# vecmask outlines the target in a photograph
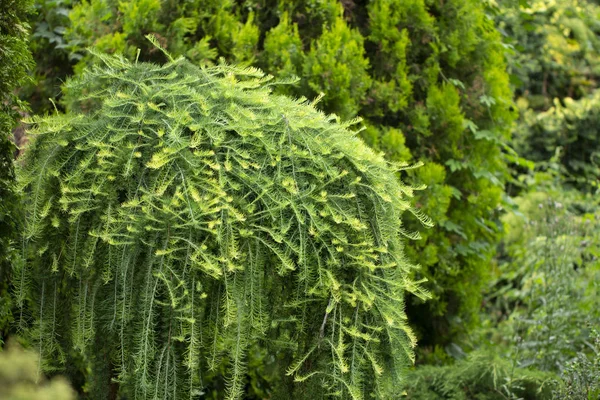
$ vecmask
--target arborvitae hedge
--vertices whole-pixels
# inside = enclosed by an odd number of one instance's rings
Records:
[[[8,288],[10,264],[12,259],[11,250],[17,237],[17,226],[20,207],[18,203],[19,199],[15,191],[13,161],[16,148],[10,139],[12,135],[12,130],[19,116],[18,109],[21,104],[15,95],[14,90],[27,79],[27,70],[31,65],[31,54],[28,47],[27,40],[28,31],[27,16],[31,9],[32,2],[28,0],[0,0],[0,342],[6,333],[7,325],[11,318],[10,307],[11,303],[8,298]]]
[[[501,153],[501,145],[506,139],[513,116],[509,110],[511,97],[504,59],[505,48],[482,2],[478,0],[448,0],[441,2],[421,0],[374,0],[365,5],[361,2],[265,0],[247,1],[200,0],[186,1],[133,0],[126,2],[90,0],[75,5],[63,39],[73,55],[82,56],[84,47],[94,45],[105,51],[123,52],[133,60],[139,47],[143,58],[158,59],[161,53],[150,53],[142,38],[145,33],[154,33],[169,50],[177,55],[185,55],[195,63],[213,63],[220,56],[233,61],[256,65],[280,77],[301,76],[301,84],[277,89],[285,93],[312,98],[325,91],[321,107],[346,119],[362,115],[368,128],[361,135],[374,148],[385,152],[389,160],[409,161],[414,158],[425,161],[425,166],[408,174],[415,183],[428,185],[430,190],[418,196],[418,206],[440,223],[438,228],[426,232],[421,240],[410,246],[410,256],[423,266],[421,274],[429,279],[434,299],[424,305],[416,300],[408,310],[423,339],[422,344],[447,343],[472,324],[480,304],[480,294],[499,235],[496,210],[500,203],[506,169]],[[89,63],[85,55],[76,70]]]
[[[390,164],[366,146],[349,128],[354,122],[338,124],[305,101],[271,94],[272,80],[254,68],[242,69],[224,65],[200,69],[182,58],[162,66],[99,54],[105,65],[90,68],[66,84],[68,114],[35,119],[32,142],[26,153],[19,178],[27,197],[23,245],[25,264],[19,264],[15,276],[20,277],[16,293],[30,337],[42,354],[44,368],[50,370],[80,363],[89,374],[86,387],[93,399],[107,398],[116,391],[110,380],[118,383],[118,391],[127,398],[194,399],[202,394],[237,399],[255,395],[261,398],[396,398],[416,343],[404,313],[404,291],[426,296],[411,278],[413,267],[404,259],[403,236],[414,236],[402,227],[401,217],[407,209],[426,224],[430,222],[408,204],[413,190],[399,182],[395,174],[404,164]],[[271,369],[271,388],[258,394],[256,378]]]

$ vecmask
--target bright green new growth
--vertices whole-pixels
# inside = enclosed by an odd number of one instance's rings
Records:
[[[407,166],[389,164],[364,145],[347,124],[334,122],[305,101],[270,94],[272,81],[260,71],[223,65],[201,69],[181,58],[162,66],[98,54],[104,65],[90,69],[66,84],[69,113],[35,120],[31,143],[19,179],[28,198],[24,250],[28,262],[15,273],[22,278],[16,296],[21,305],[31,297],[32,333],[47,369],[61,368],[72,345],[90,366],[95,399],[107,396],[111,377],[129,399],[195,399],[225,378],[227,399],[244,398],[248,361],[257,348],[268,353],[280,378],[272,393],[287,398],[391,398],[399,388],[403,369],[412,357],[415,340],[406,321],[403,300],[405,290],[426,296],[409,277],[411,266],[403,259],[403,247],[401,214],[409,209],[428,225],[429,221],[410,208],[412,189],[399,183],[394,172]]]

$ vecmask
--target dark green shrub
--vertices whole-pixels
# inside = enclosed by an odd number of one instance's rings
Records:
[[[421,366],[414,370],[408,375],[407,384],[405,388],[405,398],[413,400],[504,400],[508,399],[547,400],[553,399],[553,390],[558,387],[556,382],[557,376],[550,373],[520,368],[516,368],[510,360],[493,353],[476,352],[452,365],[442,366]]]
[[[413,309],[412,316],[427,343],[447,344],[474,324],[499,235],[497,208],[501,200],[506,169],[501,152],[501,145],[507,138],[512,115],[509,111],[511,97],[504,61],[504,52],[499,35],[485,13],[482,3],[476,1],[412,2],[387,0],[372,2],[368,8],[371,69],[374,83],[367,97],[363,113],[372,125],[365,135],[367,141],[375,147],[386,151],[390,158],[404,159],[406,152],[426,162],[425,167],[414,171],[414,180],[428,186],[429,190],[417,199],[421,208],[439,222],[440,228],[426,232],[417,246],[411,246],[409,254],[423,265],[425,275],[430,281],[435,300]]]
[[[368,128],[361,135],[375,150],[384,151],[389,160],[408,163],[423,159],[427,166],[407,173],[416,185],[427,184],[430,190],[417,196],[418,207],[441,223],[437,229],[429,231],[409,249],[410,257],[419,260],[423,268],[420,276],[427,277],[434,299],[424,306],[418,299],[409,303],[409,313],[425,344],[446,344],[474,324],[499,234],[497,210],[501,200],[506,169],[501,152],[501,144],[506,141],[513,116],[509,111],[511,96],[501,39],[480,0],[449,0],[442,2],[419,0],[376,0],[368,3],[327,0],[276,1],[270,0],[246,1],[199,0],[185,1],[134,0],[127,2],[91,0],[75,5],[70,15],[71,22],[64,37],[73,54],[83,55],[85,47],[94,45],[107,52],[124,52],[129,59],[136,59],[138,47],[142,49],[140,59],[159,60],[162,56],[143,42],[143,33],[156,33],[160,41],[175,55],[184,55],[197,64],[211,64],[220,56],[232,61],[251,63],[283,79],[296,75],[302,77],[301,84],[275,89],[283,93],[313,98],[324,92],[321,107],[327,112],[334,112],[347,119],[362,115]],[[90,63],[90,58],[85,55],[76,68],[79,72]]]
[[[25,266],[19,265],[20,284],[17,299],[32,324],[28,334],[41,351],[44,368],[51,370],[82,359],[89,374],[88,390],[92,399],[107,398],[111,379],[118,383],[120,392],[130,398],[174,399],[212,393],[234,399],[252,395],[256,383],[247,379],[257,375],[255,356],[278,376],[268,394],[276,398],[391,398],[403,378],[403,369],[413,357],[414,337],[406,321],[403,299],[405,290],[425,296],[411,278],[412,266],[404,260],[402,235],[412,236],[401,227],[401,215],[409,209],[412,189],[399,183],[393,167],[365,146],[345,124],[335,123],[306,102],[271,94],[272,82],[259,71],[222,65],[200,69],[182,58],[165,64],[131,63],[118,57],[99,55],[105,65],[91,68],[66,84],[67,114],[35,120],[19,181],[27,195],[24,239]]]
[[[596,91],[593,95],[577,100],[567,98],[555,101],[555,106],[546,111],[538,113],[531,111],[525,111],[520,123],[515,132],[515,147],[519,153],[536,162],[542,162],[547,161],[557,156],[561,166],[561,171],[564,176],[564,183],[584,191],[597,192],[600,188],[598,184],[600,180],[600,91]]]
[[[11,303],[8,297],[9,274],[12,255],[13,242],[17,239],[17,227],[19,216],[19,199],[15,191],[13,161],[16,149],[11,141],[12,131],[19,117],[18,108],[24,106],[18,100],[14,92],[17,87],[25,82],[27,78],[27,70],[32,64],[31,55],[27,44],[28,26],[26,22],[28,14],[31,10],[31,1],[17,0],[0,0],[0,344],[6,334],[11,317]]]
[[[500,264],[494,289],[487,297],[486,312],[490,321],[484,343],[490,342],[507,357],[515,359],[518,363],[563,375],[571,361],[580,353],[593,354],[590,347],[592,329],[600,324],[600,313],[597,306],[598,298],[597,282],[600,278],[600,205],[595,197],[575,190],[567,190],[547,172],[539,172],[525,180],[530,191],[515,199],[517,208],[503,217],[507,233],[500,257]],[[555,176],[560,178],[560,172],[556,171]]]

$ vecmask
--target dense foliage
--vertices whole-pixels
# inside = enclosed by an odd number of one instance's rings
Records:
[[[579,353],[577,357],[569,364],[564,373],[565,377],[564,379],[565,383],[555,395],[559,398],[575,398],[592,399],[600,397],[600,334],[594,330],[593,342],[590,346],[593,350],[595,354],[591,358],[583,353]]]
[[[319,1],[233,1],[211,0],[177,1],[137,0],[125,2],[90,0],[74,5],[61,37],[59,51],[77,61],[74,71],[81,71],[92,62],[83,50],[92,44],[102,51],[123,53],[130,59],[135,59],[140,48],[140,58],[155,61],[163,59],[160,52],[153,51],[143,39],[144,34],[153,33],[174,55],[184,55],[194,63],[211,64],[221,56],[232,62],[254,64],[282,79],[300,76],[300,84],[276,89],[283,93],[312,98],[324,92],[320,107],[345,119],[363,116],[367,129],[361,135],[370,146],[385,153],[388,160],[406,162],[413,159],[425,161],[427,165],[408,174],[414,185],[427,185],[430,189],[416,196],[419,208],[439,222],[438,228],[423,233],[423,238],[410,248],[410,257],[418,259],[434,298],[424,305],[418,298],[410,302],[409,313],[424,344],[447,343],[474,323],[499,233],[497,209],[501,201],[506,169],[501,152],[501,144],[507,141],[512,114],[509,110],[511,99],[502,42],[481,2],[456,0],[442,2],[390,0],[375,0],[366,5],[357,2]],[[61,6],[66,8],[71,2],[62,0]],[[39,69],[52,70],[42,64]],[[38,86],[47,86],[47,79]]]
[[[7,326],[11,319],[11,303],[8,297],[8,278],[12,256],[11,250],[17,237],[17,225],[19,217],[19,199],[14,186],[14,176],[13,159],[16,148],[10,139],[12,129],[16,124],[19,116],[18,109],[22,104],[15,95],[15,89],[25,82],[27,75],[27,70],[31,65],[31,55],[27,42],[28,29],[27,20],[27,15],[31,7],[31,1],[15,0],[0,0],[0,343],[6,332]]]
[[[548,400],[553,399],[553,392],[556,388],[556,378],[553,374],[516,367],[513,362],[494,353],[476,352],[451,365],[441,367],[431,366],[424,366],[414,371],[409,375],[406,390],[410,399],[419,400],[468,399],[489,400],[524,399]]]
[[[64,48],[66,44],[63,38],[69,19],[69,14],[72,0],[34,0],[34,12],[31,18],[32,32],[30,40],[30,46],[36,66],[31,71],[33,81],[22,88],[20,92],[22,98],[26,98],[34,112],[50,111],[55,108],[48,100],[53,99],[60,95],[60,86],[72,71],[71,64],[76,61],[70,58],[68,51]]]
[[[600,188],[598,184],[600,180],[600,112],[600,92],[596,91],[591,95],[578,100],[567,98],[555,101],[555,106],[544,112],[537,113],[532,110],[524,110],[522,120],[515,134],[515,147],[521,154],[526,155],[533,161],[542,162],[550,160],[556,156],[560,162],[561,168],[567,183],[582,190],[593,192],[597,192]]]
[[[533,0],[521,3],[521,7],[499,7],[497,19],[499,28],[506,36],[507,40],[515,49],[509,60],[517,97],[525,99],[534,110],[544,110],[554,105],[554,98],[572,98],[577,99],[589,95],[596,89],[600,75],[600,18],[600,7],[595,1],[581,0]]]
[[[549,161],[558,152],[568,184],[586,190],[597,191],[600,174],[600,148],[598,144],[597,114],[600,107],[599,96],[596,90],[600,76],[600,22],[600,7],[597,3],[583,0],[543,1],[535,0],[524,6],[501,8],[497,18],[499,26],[516,49],[509,60],[521,117],[515,133],[514,147],[521,156],[537,162]]]
[[[597,0],[33,0],[31,49],[37,64],[31,85],[22,80],[28,62],[23,21],[28,2],[0,1],[0,44],[18,43],[18,51],[5,58],[0,45],[0,72],[12,77],[0,80],[6,134],[15,123],[19,107],[13,89],[33,107],[32,146],[21,162],[20,184],[14,192],[10,141],[5,151],[0,210],[0,236],[0,329],[43,354],[39,366],[48,372],[67,375],[82,398],[245,398],[574,399],[597,399],[600,392],[600,289],[600,149],[599,144],[600,4]],[[421,228],[423,211],[439,223],[432,229]],[[415,366],[410,365],[415,338],[420,343]],[[11,310],[15,301],[21,308],[13,324]],[[9,282],[6,266],[13,264],[17,272]],[[24,257],[3,255],[20,247]],[[15,232],[20,230],[25,241],[17,246]],[[381,246],[382,234],[392,245]]]
[[[494,333],[497,339],[501,334],[509,346],[504,354],[514,356],[527,365],[558,372],[563,371],[579,351],[587,351],[592,329],[600,325],[600,313],[597,307],[600,252],[600,204],[593,197],[549,183],[548,173],[537,173],[535,182],[528,182],[532,190],[516,199],[518,208],[504,217],[507,233],[496,289],[489,297],[491,317],[499,320]]]
[[[105,66],[91,68],[66,84],[68,114],[35,120],[34,139],[26,154],[20,180],[28,196],[24,251],[28,263],[19,270],[18,304],[31,303],[31,338],[40,349],[45,369],[51,370],[73,360],[72,346],[91,370],[89,394],[95,399],[108,397],[110,378],[120,383],[120,392],[130,398],[187,398],[225,386],[226,398],[244,398],[251,359],[261,351],[276,357],[262,360],[279,373],[271,393],[278,398],[301,396],[352,398],[391,398],[399,390],[403,369],[413,357],[414,337],[406,322],[403,300],[405,290],[425,296],[410,278],[411,265],[404,261],[402,235],[413,236],[401,227],[400,217],[410,206],[411,188],[398,183],[394,171],[404,165],[391,166],[365,146],[345,125],[336,124],[305,101],[270,94],[271,79],[255,69],[240,69],[224,65],[200,69],[182,58],[162,66],[146,63],[130,63],[119,57],[101,56]],[[426,225],[430,222],[413,211]]]

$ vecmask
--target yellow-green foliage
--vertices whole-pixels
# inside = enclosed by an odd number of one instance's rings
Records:
[[[556,375],[549,373],[519,368],[511,361],[494,353],[488,353],[481,351],[472,353],[464,359],[457,361],[452,365],[440,366],[422,366],[410,372],[405,389],[406,399],[417,400],[465,400],[469,399],[488,400],[523,399],[534,400],[553,400],[553,390],[559,386]]]
[[[300,38],[297,24],[293,23],[290,18],[288,13],[285,12],[281,15],[279,24],[266,33],[264,43],[264,50],[262,56],[265,64],[270,66],[278,75],[280,79],[291,79],[301,75],[305,57],[302,42]],[[284,87],[283,91],[289,92],[294,89]]]
[[[39,356],[31,351],[23,351],[16,343],[10,342],[0,353],[0,398],[4,400],[76,400],[75,393],[64,379],[59,378],[55,378],[48,382],[40,375],[39,366]]]
[[[516,207],[502,218],[508,232],[499,256],[501,260],[494,287],[487,296],[486,313],[494,328],[483,343],[491,343],[508,358],[533,367],[562,374],[577,353],[588,353],[594,356],[594,350],[590,347],[592,330],[600,326],[600,313],[598,309],[598,284],[600,277],[600,204],[595,196],[561,186],[559,165],[555,163],[543,171],[523,178],[530,190],[515,199]]]
[[[358,121],[341,124],[319,112],[309,102],[271,94],[272,78],[253,68],[242,69],[225,65],[200,69],[181,57],[162,66],[98,54],[105,65],[91,68],[66,84],[68,114],[37,119],[19,177],[27,197],[23,247],[25,263],[18,265],[15,275],[21,277],[16,293],[31,340],[40,348],[44,368],[61,368],[78,354],[88,368],[90,397],[105,398],[112,378],[127,398],[181,399],[215,391],[229,399],[247,398],[248,377],[256,376],[254,357],[262,352],[263,362],[278,372],[269,394],[281,398],[392,398],[404,377],[403,369],[414,359],[415,338],[405,318],[404,292],[426,296],[411,278],[413,266],[404,259],[404,236],[413,237],[400,223],[405,211],[410,211],[426,225],[430,222],[410,206],[413,189],[400,183],[394,173],[404,166],[389,163],[366,146],[349,128]]]
[[[437,228],[424,233],[421,240],[410,246],[410,256],[422,264],[421,275],[429,279],[434,298],[428,305],[412,304],[409,311],[426,343],[447,342],[474,322],[480,303],[480,293],[499,237],[496,211],[501,201],[505,167],[500,148],[508,137],[508,128],[514,116],[509,112],[511,96],[504,58],[505,48],[481,1],[374,0],[367,4],[333,0],[292,0],[239,2],[215,0],[174,0],[154,3],[138,13],[157,15],[156,20],[130,14],[139,0],[131,1],[126,8],[119,2],[104,0],[87,0],[74,7],[65,37],[75,54],[83,54],[84,46],[97,45],[108,51],[123,51],[129,59],[135,59],[137,47],[142,49],[140,59],[156,60],[162,57],[159,52],[151,52],[139,37],[151,31],[174,55],[187,55],[195,64],[214,63],[220,55],[228,60],[254,64],[283,79],[296,75],[302,77],[300,85],[277,88],[281,93],[316,98],[322,91],[325,95],[320,104],[324,111],[337,113],[344,119],[363,116],[367,127],[362,136],[375,150],[384,151],[389,160],[404,162],[425,161],[426,166],[408,173],[415,185],[427,184],[430,190],[418,196],[419,207],[440,222]],[[140,21],[133,32],[123,21]],[[88,65],[89,58],[85,57],[79,66]]]
[[[347,119],[357,115],[359,110],[360,103],[370,86],[371,82],[368,72],[369,63],[365,56],[363,39],[358,30],[350,29],[340,13],[332,23],[324,26],[322,35],[312,42],[310,50],[306,55],[303,72],[309,88],[305,93],[317,93],[322,92],[326,94],[323,103],[326,110]]]
[[[553,99],[568,97],[577,99],[591,93],[598,86],[597,82],[600,77],[600,22],[600,7],[596,2],[589,0],[535,0],[521,3],[519,7],[500,7],[497,19],[500,28],[504,31],[508,41],[514,46],[516,50],[510,60],[511,73],[514,74],[517,95],[526,98],[533,109],[540,110],[553,106]]]
[[[555,162],[559,162],[566,183],[579,189],[596,193],[600,188],[600,91],[596,90],[594,94],[577,100],[571,98],[555,99],[553,107],[543,112],[537,113],[530,109],[523,111],[521,119],[515,133],[515,148],[521,154],[536,162],[546,162],[554,158]]]
[[[600,174],[600,155],[598,121],[600,94],[597,89],[600,76],[600,7],[597,2],[585,0],[543,1],[523,2],[519,7],[505,7],[500,9],[497,18],[500,27],[507,36],[506,41],[513,45],[515,51],[509,58],[509,64],[516,90],[521,117],[515,127],[514,146],[520,156],[536,162],[545,168],[558,161],[566,184],[584,191],[597,191]],[[515,175],[524,172],[516,167]]]

